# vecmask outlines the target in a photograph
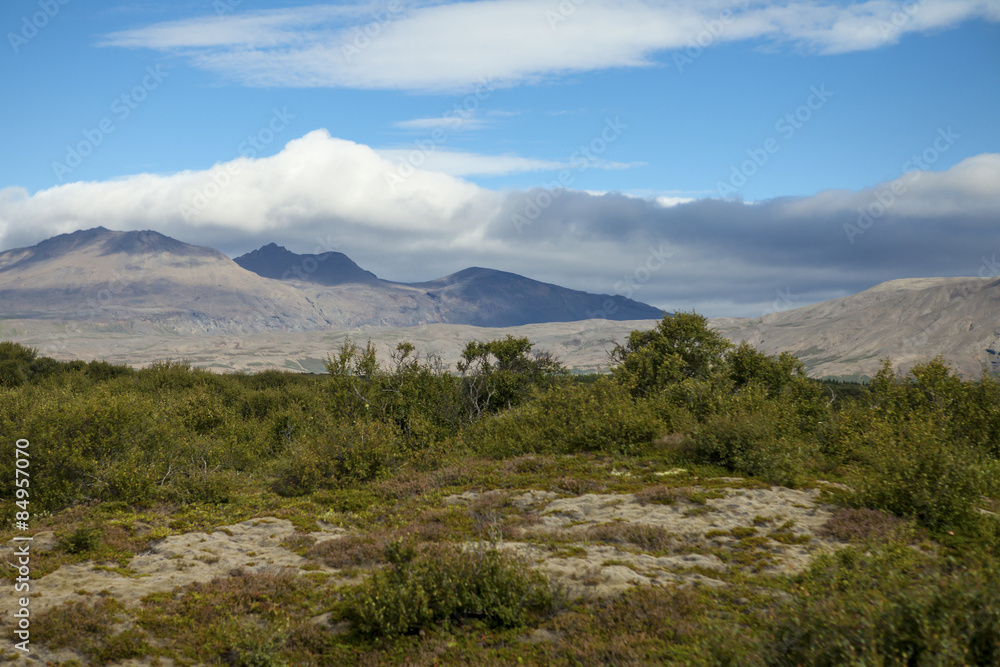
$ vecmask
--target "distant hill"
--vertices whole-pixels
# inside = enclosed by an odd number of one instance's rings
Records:
[[[605,313],[606,319],[617,320],[660,319],[664,311],[620,296],[596,295],[530,279],[517,274],[484,268],[472,267],[433,281],[412,285],[426,290],[444,303],[477,303],[476,313],[470,313],[468,324],[487,327],[497,327],[548,322],[565,322],[591,319],[598,313]]]
[[[101,227],[53,237],[36,245],[0,253],[0,319],[40,319],[112,325],[117,330],[183,333],[241,333],[320,330],[342,327],[401,327],[435,323],[498,326],[582,320],[604,309],[609,300],[615,304],[611,319],[657,319],[663,314],[658,309],[618,296],[588,294],[498,271],[471,269],[431,282],[411,285],[380,280],[339,252],[300,256],[272,243],[235,261],[213,249],[187,244],[153,231],[112,231]]]
[[[969,377],[978,376],[984,367],[991,372],[1000,372],[1000,279],[960,278],[905,279],[886,282],[857,294],[754,319],[718,318],[710,322],[733,341],[744,340],[770,354],[789,350],[803,359],[812,376],[854,377],[875,375],[883,358],[891,358],[896,366],[906,369],[940,355],[954,368]]]
[[[263,277],[285,280],[297,280],[325,285],[338,285],[350,283],[371,283],[379,280],[374,273],[364,270],[343,253],[331,252],[304,255],[294,253],[274,243],[270,243],[257,250],[252,251],[234,259],[236,264]]]
[[[468,268],[439,279],[417,283],[399,283],[377,279],[374,273],[364,270],[342,253],[297,254],[273,243],[234,259],[239,265],[262,276],[287,281],[299,281],[331,286],[362,284],[413,294],[418,292],[429,300],[432,311],[420,324],[432,322],[456,323],[488,327],[504,327],[538,323],[576,321],[601,316],[614,320],[660,319],[663,312],[657,308],[616,295],[597,295],[538,281],[513,273],[478,267]]]

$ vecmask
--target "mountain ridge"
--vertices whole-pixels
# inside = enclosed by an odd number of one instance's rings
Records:
[[[533,323],[584,319],[610,298],[617,304],[619,319],[658,319],[663,311],[619,296],[590,294],[491,269],[476,270],[425,283],[407,284],[381,280],[340,253],[301,256],[273,243],[238,258],[254,269],[250,270],[215,249],[188,244],[151,230],[122,232],[100,227],[52,237],[30,247],[0,252],[0,317],[120,322],[135,321],[174,327],[186,333],[244,333],[256,331],[305,331],[340,326],[405,326],[436,323],[487,326],[516,326]]]

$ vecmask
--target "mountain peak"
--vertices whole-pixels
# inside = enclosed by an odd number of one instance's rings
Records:
[[[42,241],[33,246],[15,249],[0,253],[0,257],[5,257],[6,261],[0,261],[0,270],[6,271],[56,259],[95,246],[99,248],[99,255],[104,256],[118,254],[141,255],[167,253],[182,256],[222,256],[214,249],[187,244],[152,230],[132,231],[114,231],[100,226],[94,228],[58,235]]]
[[[352,283],[370,283],[379,281],[376,275],[363,269],[343,253],[335,252],[327,252],[319,254],[297,254],[273,242],[233,259],[238,265],[263,277],[281,280],[296,280],[326,285],[336,285]]]
[[[152,230],[141,230],[143,231],[109,232],[110,236],[104,241],[102,255],[107,255],[121,253],[132,255],[166,253],[183,256],[194,256],[219,255],[218,251],[209,248],[187,244]]]

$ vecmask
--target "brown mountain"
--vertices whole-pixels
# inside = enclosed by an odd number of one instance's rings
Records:
[[[537,322],[580,320],[610,298],[617,302],[622,319],[659,318],[662,311],[624,298],[590,294],[543,283],[509,273],[474,269],[428,283],[410,285],[381,281],[337,252],[314,256],[297,255],[272,244],[240,258],[255,271],[248,270],[216,250],[186,244],[153,231],[120,232],[97,228],[54,237],[34,246],[0,253],[0,317],[7,319],[36,319],[115,324],[151,331],[163,329],[179,333],[234,333],[323,330],[333,327],[404,326],[432,323],[514,326]]]
[[[712,325],[734,341],[746,340],[759,349],[772,354],[787,350],[799,356],[806,364],[811,375],[841,377],[874,376],[883,358],[891,358],[894,364],[905,369],[940,355],[953,367],[968,377],[978,376],[984,368],[992,372],[1000,372],[1000,279],[962,278],[908,279],[889,281],[857,294],[755,319],[719,318],[712,320]]]

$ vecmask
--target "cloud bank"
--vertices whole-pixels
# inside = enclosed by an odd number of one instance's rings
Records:
[[[755,40],[769,47],[788,47],[808,53],[831,54],[868,50],[898,42],[905,34],[945,29],[969,20],[1000,21],[1000,0],[871,0],[848,3],[794,0],[777,4],[762,0],[482,0],[474,2],[419,3],[392,0],[348,6],[319,5],[276,10],[253,11],[160,23],[107,35],[99,43],[104,46],[153,49],[189,59],[194,65],[249,86],[333,87],[435,91],[467,89],[485,80],[502,86],[528,83],[556,75],[614,68],[651,66],[663,52],[708,48],[715,44]]]
[[[443,172],[417,168],[402,173],[398,164],[370,148],[317,130],[290,142],[276,156],[219,163],[211,169],[163,175],[140,174],[103,182],[75,182],[30,194],[22,188],[0,189],[0,248],[28,246],[53,235],[98,226],[124,230],[154,229],[186,242],[215,247],[233,256],[274,241],[298,252],[342,251],[383,278],[406,281],[428,280],[474,265],[518,272],[534,278],[599,293],[619,293],[666,309],[695,309],[709,315],[752,316],[852,293],[888,279],[911,277],[999,274],[995,258],[1000,252],[1000,154],[981,154],[940,172],[916,170],[863,191],[831,190],[806,197],[782,198],[753,203],[716,199],[643,198],[617,193],[594,194],[568,189],[492,191]]]

